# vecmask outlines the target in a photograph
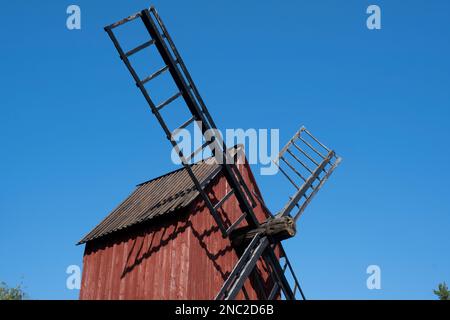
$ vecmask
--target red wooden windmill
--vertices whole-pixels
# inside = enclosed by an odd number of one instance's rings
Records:
[[[120,56],[182,162],[182,168],[139,185],[137,189],[79,243],[86,243],[80,299],[288,299],[305,298],[280,241],[295,236],[296,222],[314,196],[340,162],[340,158],[302,127],[281,151],[275,162],[281,172],[296,189],[284,207],[274,215],[266,207],[241,147],[228,148],[220,135],[215,133],[216,126],[168,32],[153,6],[105,28]],[[113,30],[132,21],[142,21],[149,38],[142,44],[128,51],[123,50]],[[132,64],[132,56],[154,45],[165,64],[148,77],[141,79]],[[165,73],[169,73],[178,91],[164,102],[155,104],[145,85]],[[181,128],[192,130],[198,125],[204,137],[205,143],[190,155],[185,155],[177,142],[177,133]],[[174,130],[169,128],[161,112],[176,100],[183,101],[191,117]],[[210,147],[213,157],[193,164],[195,156]],[[171,116],[178,111],[174,109],[170,111]]]

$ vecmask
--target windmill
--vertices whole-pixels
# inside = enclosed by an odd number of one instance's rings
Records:
[[[282,246],[280,241],[294,236],[296,222],[315,195],[338,165],[341,159],[303,127],[298,131],[280,152],[274,163],[294,188],[294,192],[289,198],[284,207],[265,221],[258,221],[254,211],[256,194],[250,190],[233,160],[233,156],[220,135],[215,133],[217,128],[173,41],[155,8],[151,7],[110,25],[105,28],[121,58],[175,151],[179,156],[184,168],[204,202],[224,238],[228,238],[239,254],[239,259],[223,283],[215,299],[234,299],[242,289],[245,282],[251,275],[259,261],[264,261],[269,266],[272,286],[266,292],[265,299],[276,299],[283,297],[288,300],[296,299],[297,294],[305,298],[293,269]],[[219,164],[230,190],[218,202],[213,203],[205,190],[205,179],[198,176],[193,168],[192,159],[208,147]],[[122,48],[115,33],[117,29],[134,20],[141,20],[149,36],[147,40],[138,46],[127,51]],[[151,46],[155,46],[164,63],[158,70],[141,79],[131,61],[132,56]],[[157,104],[145,86],[164,73],[169,73],[177,89],[169,98]],[[185,154],[177,141],[177,131],[195,126],[199,127],[204,137],[205,142],[191,154]],[[168,108],[177,100],[181,100],[191,116],[175,128],[170,128],[161,111]],[[218,211],[232,196],[237,200],[241,214],[233,221],[225,221]],[[174,109],[171,114],[178,112]]]

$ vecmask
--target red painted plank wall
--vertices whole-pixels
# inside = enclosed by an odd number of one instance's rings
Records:
[[[204,203],[200,197],[187,208],[168,217],[153,221],[148,225],[134,227],[120,233],[114,234],[104,239],[95,240],[87,243],[83,260],[83,272],[80,299],[213,299],[237,261],[238,257],[228,239],[224,239]],[[219,175],[208,187],[207,192],[214,201],[218,201],[230,190],[223,175]],[[232,196],[224,205],[221,213],[224,219],[235,221],[241,214],[236,198]],[[247,163],[238,166],[251,190],[259,191],[249,167]],[[259,299],[250,279],[245,284],[245,291],[251,299]],[[254,211],[260,221],[266,220],[267,214],[255,198],[258,204]],[[260,261],[257,267],[270,287],[266,266]],[[244,295],[242,291],[237,298],[243,299]]]

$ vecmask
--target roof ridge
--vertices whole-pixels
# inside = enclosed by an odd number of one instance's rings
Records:
[[[154,181],[168,176],[175,173],[185,169],[186,168],[182,166],[182,167],[166,173],[157,177],[153,178],[137,184],[136,187],[138,187]],[[211,156],[209,157],[201,160],[191,165],[194,166],[204,163],[209,160],[215,157]],[[230,148],[228,148],[229,150],[234,149],[242,149],[243,151],[243,144],[237,144]],[[217,163],[212,163],[215,164]]]

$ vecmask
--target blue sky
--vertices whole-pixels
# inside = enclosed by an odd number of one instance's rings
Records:
[[[317,299],[433,299],[432,289],[441,281],[450,282],[449,231],[450,222],[449,173],[447,169],[450,105],[450,32],[448,26],[450,3],[444,0],[424,1],[315,1],[154,1],[177,45],[219,128],[279,128],[282,144],[303,124],[342,156],[344,161],[298,222],[298,236],[285,244],[307,297]],[[22,281],[32,299],[75,299],[79,292],[66,290],[66,266],[74,264],[81,265],[83,248],[74,244],[134,189],[135,184],[172,170],[169,145],[103,30],[104,26],[148,6],[149,1],[74,1],[82,9],[82,30],[68,31],[65,26],[67,1],[47,1],[32,5],[26,1],[2,2],[0,26],[2,49],[0,54],[2,102],[0,106],[1,171],[0,188],[0,279],[12,285]],[[283,205],[286,195],[273,189],[273,177],[256,176],[269,206],[275,211]],[[382,30],[372,32],[366,28],[366,7],[377,3],[382,9]],[[382,273],[382,290],[366,289],[366,267],[373,264],[380,265]]]

